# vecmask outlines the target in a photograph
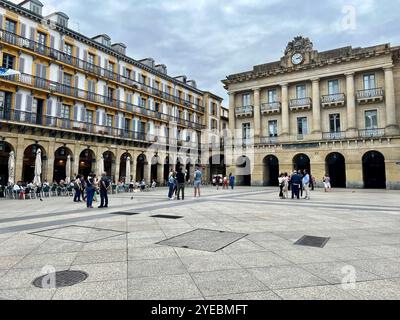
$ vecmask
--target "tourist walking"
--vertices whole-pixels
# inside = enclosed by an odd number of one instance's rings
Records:
[[[299,175],[297,171],[294,171],[294,172],[291,177],[290,181],[292,193],[292,199],[294,199],[294,197],[297,197],[297,199],[300,199],[300,188],[302,183],[302,179],[300,175]]]
[[[110,181],[108,177],[107,178],[106,173],[103,172],[100,181],[100,200],[101,198],[100,206],[97,208],[107,208],[108,206],[108,189],[110,185]]]
[[[198,193],[198,197],[200,197],[200,189],[202,177],[202,172],[201,172],[199,167],[197,165],[194,175],[194,197],[195,199]]]
[[[284,199],[288,199],[289,197],[289,192],[288,194],[289,188],[289,178],[288,173],[285,173],[284,176],[284,180],[283,197]]]
[[[234,188],[235,182],[235,176],[231,173],[230,172],[229,179],[229,185],[233,191]]]
[[[284,174],[280,174],[279,179],[278,177],[279,191],[280,189],[279,196],[282,200],[284,197],[283,191],[285,183],[285,179]]]
[[[224,175],[223,182],[223,189],[228,189],[228,178],[225,176]]]
[[[86,184],[86,200],[87,208],[93,208],[93,200],[95,192],[95,183],[94,176],[91,174],[90,174],[87,179]]]
[[[172,200],[176,183],[175,179],[175,175],[172,171],[172,174],[169,175],[168,184],[169,189],[168,196],[169,200]]]
[[[180,193],[182,193],[182,200],[184,200],[185,179],[185,175],[182,170],[182,168],[178,168],[177,175],[176,173],[177,191],[177,200],[180,200]]]
[[[77,175],[73,183],[75,193],[74,196],[74,202],[81,202],[81,180],[79,175]]]
[[[219,190],[220,184],[220,176],[218,175],[215,177],[216,181],[217,190]]]
[[[304,170],[304,175],[302,181],[302,183],[304,190],[306,194],[305,198],[306,200],[310,200],[310,180],[311,182],[310,176],[306,170]]]
[[[325,191],[326,192],[331,191],[331,180],[329,176],[330,175],[325,174],[324,178],[323,176],[323,180]]]

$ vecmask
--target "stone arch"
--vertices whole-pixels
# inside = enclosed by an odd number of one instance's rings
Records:
[[[65,146],[61,146],[55,151],[54,156],[54,157],[53,180],[58,182],[62,180],[64,180],[69,176],[71,179],[71,176],[75,173],[71,172],[67,173],[66,168],[68,156],[69,155],[71,159],[71,171],[72,169],[72,161],[74,161],[73,157],[73,153],[70,148],[69,148]]]
[[[24,153],[23,160],[22,181],[25,182],[29,183],[33,181],[34,177],[34,173],[36,157],[36,153],[39,148],[41,150],[42,164],[42,171],[43,173],[43,169],[47,167],[47,154],[44,148],[44,147],[39,144],[31,144],[25,148]]]
[[[341,153],[335,152],[331,152],[333,153],[328,154],[325,160],[326,168],[326,173],[330,178],[332,187],[337,188],[346,188],[346,164],[345,157]]]
[[[0,185],[4,186],[8,184],[9,178],[9,167],[8,169],[9,158],[10,152],[13,151],[15,159],[16,157],[15,149],[12,144],[6,141],[0,141]],[[15,178],[15,166],[16,164],[14,162],[14,183],[16,183]]]
[[[386,172],[385,159],[384,155],[380,152],[376,151],[369,151],[364,154],[362,158],[363,176],[364,184],[364,188],[369,189],[386,189]]]
[[[302,170],[300,171],[306,170],[311,176],[311,161],[308,155],[304,154],[305,153],[301,153],[296,155],[295,155],[293,159],[293,169],[296,170]]]
[[[252,173],[251,166],[251,161],[248,157],[243,155],[238,158],[237,157],[236,166],[236,172],[237,184],[240,185],[247,186],[251,186]]]
[[[96,155],[94,151],[88,148],[87,148],[83,150],[82,150],[79,156],[79,161],[78,174],[83,175],[87,179],[88,175],[95,172]]]
[[[266,186],[278,186],[279,184],[278,180],[279,176],[279,159],[274,155],[267,155],[263,160],[263,185]]]

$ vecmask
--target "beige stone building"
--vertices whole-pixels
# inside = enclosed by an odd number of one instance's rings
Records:
[[[0,186],[8,183],[8,161],[11,150],[15,153],[15,171],[13,180],[29,182],[33,180],[35,158],[38,148],[42,151],[42,180],[57,181],[78,173],[87,175],[91,172],[99,173],[103,170],[114,180],[135,181],[155,179],[159,183],[165,182],[171,169],[178,164],[184,166],[191,177],[195,164],[202,164],[206,170],[208,162],[208,146],[204,132],[219,125],[221,98],[197,88],[196,82],[184,76],[173,77],[168,74],[166,65],[156,63],[152,58],[136,60],[126,55],[126,46],[122,43],[112,43],[110,37],[104,34],[88,38],[68,27],[68,16],[60,11],[45,17],[42,14],[43,4],[37,0],[30,0],[15,4],[9,1],[0,0],[0,59],[3,68],[17,70],[21,75],[0,77]],[[71,172],[66,172],[67,161],[71,161]]]
[[[380,188],[400,188],[400,137],[399,133],[400,115],[400,48],[385,44],[364,48],[345,47],[323,52],[316,51],[309,38],[297,37],[288,44],[283,57],[278,61],[255,66],[251,71],[230,75],[222,82],[229,94],[230,128],[234,135],[235,148],[227,150],[231,160],[229,170],[236,172],[239,183],[257,185],[276,185],[279,172],[291,172],[295,169],[308,169],[320,184],[325,173],[331,175],[333,187]]]

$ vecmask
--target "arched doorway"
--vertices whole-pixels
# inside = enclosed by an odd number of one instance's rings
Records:
[[[59,182],[66,179],[67,175],[66,170],[68,155],[70,155],[72,162],[72,151],[65,147],[61,147],[56,150],[55,155],[54,163],[53,180]],[[76,173],[70,172],[70,176],[71,176]]]
[[[15,152],[10,144],[6,142],[2,141],[0,141],[0,185],[4,186],[8,185],[9,175],[8,176],[9,170],[8,165],[10,152],[13,151]],[[14,181],[15,183],[18,181]]]
[[[183,158],[178,157],[176,161],[175,170],[176,171],[178,171],[178,169],[183,167],[183,163],[184,163],[182,159]]]
[[[331,180],[331,183],[332,187],[337,188],[346,188],[346,170],[345,159],[343,155],[339,153],[335,152],[330,154],[326,157],[326,172],[329,176]]]
[[[382,153],[375,151],[372,151],[365,153],[362,159],[363,170],[364,188],[371,189],[386,189],[386,178],[385,159]]]
[[[109,178],[113,181],[115,180],[115,158],[114,154],[110,151],[107,151],[103,153],[104,165],[104,171]]]
[[[131,165],[133,159],[130,153],[126,152],[125,153],[121,155],[120,162],[120,173],[119,180],[125,182],[127,177],[126,175],[127,171],[127,160],[129,156],[130,162],[129,166],[130,165]],[[129,181],[132,181],[132,171],[129,178]]]
[[[146,157],[144,154],[140,154],[137,159],[136,170],[136,182],[139,182],[145,178],[145,171],[146,161]]]
[[[279,184],[278,180],[279,176],[279,161],[277,157],[273,155],[269,155],[264,158],[263,163],[263,178],[264,186],[278,186]]]
[[[47,159],[44,149],[44,148],[37,144],[35,144],[27,147],[24,152],[23,167],[22,177],[22,181],[28,183],[33,182],[34,178],[34,171],[35,167],[36,155],[38,149],[41,149],[42,165],[42,176],[43,174],[43,169],[47,167],[46,166],[45,162]]]
[[[159,183],[158,178],[159,168],[160,164],[160,160],[158,156],[153,156],[152,160],[151,161],[151,176],[150,178],[152,182],[154,180]]]
[[[220,154],[218,154],[210,157],[209,160],[210,179],[212,180],[213,176],[218,175],[222,175],[224,178],[226,175],[226,168],[224,155]]]
[[[95,161],[96,163],[95,156],[95,155],[93,151],[89,149],[84,149],[81,153],[79,157],[79,174],[84,176],[86,178],[92,173],[93,173],[95,168],[94,165]]]
[[[251,186],[251,162],[249,158],[245,156],[242,156],[237,159],[236,166],[236,172],[237,184],[240,185],[247,186]]]
[[[305,154],[297,154],[293,159],[293,169],[296,170],[300,170],[302,171],[307,170],[308,173],[311,174],[311,169],[310,158]]]

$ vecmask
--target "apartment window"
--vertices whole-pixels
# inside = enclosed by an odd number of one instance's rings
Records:
[[[106,123],[107,127],[112,128],[113,124],[113,116],[111,115],[107,115]]]
[[[154,88],[158,90],[160,85],[161,84],[157,81],[154,81]]]
[[[298,118],[297,119],[298,135],[307,135],[308,133],[308,126],[307,117],[300,117]]]
[[[66,87],[67,86],[71,87],[72,81],[72,76],[70,74],[66,73],[64,73],[63,78],[63,83]]]
[[[3,53],[3,56],[2,67],[8,69],[14,69],[14,65],[15,57],[11,55]]]
[[[61,118],[64,119],[70,119],[70,106],[68,105],[62,104],[61,107]]]
[[[242,134],[243,144],[248,145],[250,142],[250,123],[245,123],[243,124],[242,125]]]
[[[217,120],[212,119],[211,122],[211,128],[212,130],[216,130],[217,128]]]
[[[110,100],[112,100],[114,96],[114,89],[109,87],[108,89],[107,87],[107,98]]]
[[[377,88],[376,87],[375,80],[375,75],[373,74],[367,74],[369,75],[364,75],[363,78],[364,90],[368,90]]]
[[[16,22],[12,20],[6,19],[5,25],[5,29],[6,31],[11,33],[16,34],[17,24]]]
[[[250,94],[243,94],[242,99],[242,105],[245,106],[250,106],[251,104]]]
[[[339,80],[329,80],[328,83],[328,94],[330,95],[339,94]]]
[[[278,124],[277,120],[270,120],[272,121],[268,121],[268,125],[269,137],[277,137],[278,135]]]
[[[69,44],[65,44],[64,49],[64,53],[70,56],[72,56],[73,52],[73,46]]]
[[[272,103],[277,101],[277,93],[276,89],[272,89],[274,90],[268,90],[268,103]]]
[[[145,76],[141,74],[139,78],[140,83],[145,84],[146,84],[146,76]]]
[[[85,121],[89,124],[93,124],[93,111],[90,111],[86,110],[86,117]]]
[[[113,63],[109,61],[107,66],[107,70],[111,72],[114,72],[114,63]]]
[[[296,88],[296,95],[297,99],[302,99],[306,98],[306,86],[304,85],[297,85]]]
[[[125,76],[127,79],[131,79],[131,77],[132,71],[128,69],[126,69],[125,72]]]
[[[126,119],[125,117],[125,131],[129,131],[131,126],[130,123],[131,123],[130,119]]]
[[[43,33],[39,32],[37,34],[37,41],[41,46],[45,46],[46,45],[46,41],[47,35]]]
[[[371,110],[365,112],[365,125],[366,129],[377,129],[378,127],[377,110]]]
[[[31,3],[31,12],[32,10],[35,14],[40,15],[42,15],[42,10],[40,6],[38,6],[33,3]]]
[[[140,100],[140,107],[145,108],[146,108],[147,104],[147,100],[142,98]]]
[[[88,56],[88,63],[92,65],[96,64],[95,63],[95,55],[89,53]]]
[[[340,120],[340,114],[331,114],[329,115],[330,127],[330,132],[339,132],[341,131]]]

